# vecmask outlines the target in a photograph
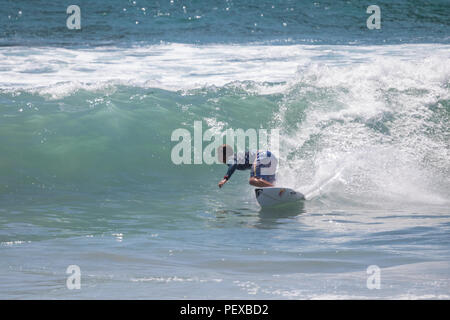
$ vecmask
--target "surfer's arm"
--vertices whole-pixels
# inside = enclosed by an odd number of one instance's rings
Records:
[[[237,167],[237,163],[232,163],[234,164],[230,164],[227,172],[223,179],[219,182],[218,186],[221,188],[229,179],[236,169]]]
[[[230,164],[226,174],[224,177],[225,180],[229,180],[232,175],[236,169],[237,167],[237,163],[232,163],[234,164]]]

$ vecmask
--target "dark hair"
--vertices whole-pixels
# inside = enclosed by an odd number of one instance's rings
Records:
[[[232,147],[226,144],[222,144],[224,145],[219,146],[217,150],[217,156],[219,157],[219,161],[226,163],[226,160],[231,156],[234,154],[233,149]]]

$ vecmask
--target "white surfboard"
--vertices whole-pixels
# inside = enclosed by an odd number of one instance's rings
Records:
[[[260,206],[264,208],[269,207],[298,202],[306,199],[303,194],[294,190],[289,188],[273,187],[265,187],[263,188],[256,188],[255,193],[256,199]]]

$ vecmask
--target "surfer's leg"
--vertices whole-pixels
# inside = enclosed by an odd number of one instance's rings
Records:
[[[272,187],[275,186],[271,183],[261,178],[253,177],[251,177],[249,181],[249,184],[254,186],[257,187]]]
[[[257,158],[253,165],[250,175],[250,179],[249,183],[254,186],[259,187],[273,187],[275,180],[275,172],[277,164],[276,158],[272,155],[270,151],[266,151],[262,152],[258,152]]]
[[[258,187],[272,187],[274,186],[273,182],[275,181],[275,175],[266,176],[262,176],[261,173],[260,167],[261,163],[259,161],[255,161],[251,170],[249,184]]]

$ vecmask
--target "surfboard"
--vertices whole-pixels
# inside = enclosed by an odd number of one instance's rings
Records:
[[[290,203],[294,203],[300,201],[305,200],[305,196],[301,193],[292,189],[288,188],[274,187],[266,187],[262,188],[256,188],[255,191],[256,200],[262,208],[269,207],[277,206]]]

